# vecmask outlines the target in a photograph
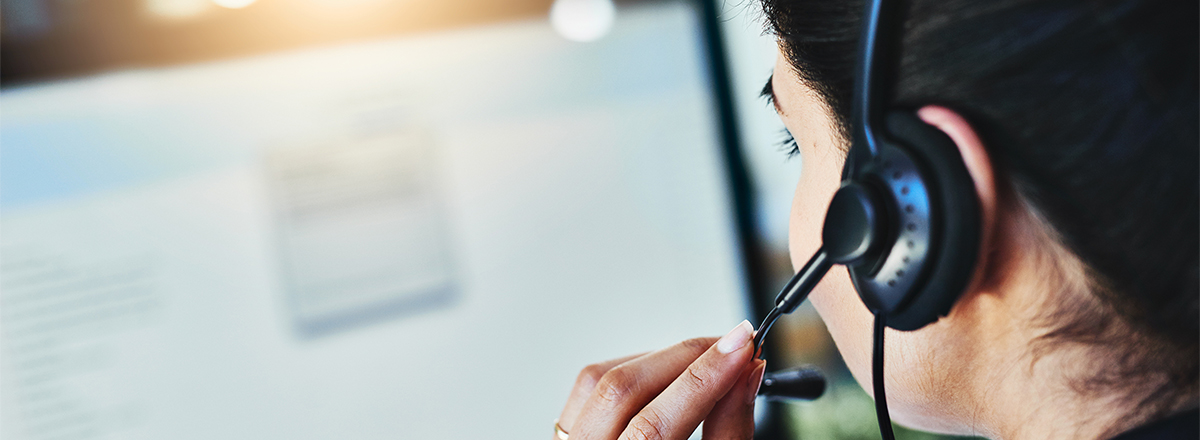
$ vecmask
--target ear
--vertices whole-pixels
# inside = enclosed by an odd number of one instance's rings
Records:
[[[980,204],[981,236],[980,254],[976,271],[966,292],[968,294],[977,289],[981,281],[987,276],[986,272],[990,265],[988,258],[994,245],[993,231],[997,222],[997,194],[994,168],[985,148],[977,133],[961,115],[945,107],[930,105],[918,110],[917,115],[925,122],[941,130],[956,144],[974,184]]]

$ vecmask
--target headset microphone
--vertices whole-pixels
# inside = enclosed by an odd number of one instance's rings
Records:
[[[883,368],[883,339],[885,326],[902,331],[917,330],[947,314],[968,284],[978,259],[981,223],[976,189],[955,144],[941,131],[921,121],[911,109],[887,109],[887,105],[898,64],[903,12],[895,2],[868,0],[863,18],[851,114],[852,142],[843,171],[842,183],[832,200],[823,225],[821,248],[783,288],[754,338],[757,351],[778,316],[795,311],[833,264],[845,265],[859,297],[875,317],[872,381],[881,435],[888,440],[894,438],[886,405]]]
[[[758,392],[758,396],[763,396],[770,400],[812,400],[821,396],[826,388],[826,378],[816,367],[806,366],[788,369],[765,374]]]

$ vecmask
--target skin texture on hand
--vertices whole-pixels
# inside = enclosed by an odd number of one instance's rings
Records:
[[[766,363],[753,358],[753,329],[749,322],[744,321],[723,337],[691,339],[655,352],[631,356],[590,365],[582,370],[559,419],[559,423],[569,434],[572,440],[613,439],[687,439],[703,421],[705,439],[752,439],[754,401]]]

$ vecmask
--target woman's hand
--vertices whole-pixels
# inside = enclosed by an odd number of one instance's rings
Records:
[[[765,367],[765,361],[753,359],[753,329],[749,321],[744,321],[720,339],[710,338],[691,339],[655,352],[631,356],[591,365],[582,370],[559,419],[559,424],[569,435],[571,440],[643,439],[650,440],[687,439],[703,420],[703,437],[707,440],[752,438],[754,401]]]

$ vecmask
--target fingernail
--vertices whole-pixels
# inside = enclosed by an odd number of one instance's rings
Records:
[[[730,353],[744,346],[751,339],[753,328],[749,321],[744,320],[727,334],[717,341],[716,345],[719,352],[725,354]]]
[[[750,377],[750,385],[754,391],[749,394],[747,404],[753,404],[756,399],[759,388],[760,389],[765,371],[765,360],[760,362],[759,366],[755,370]]]

